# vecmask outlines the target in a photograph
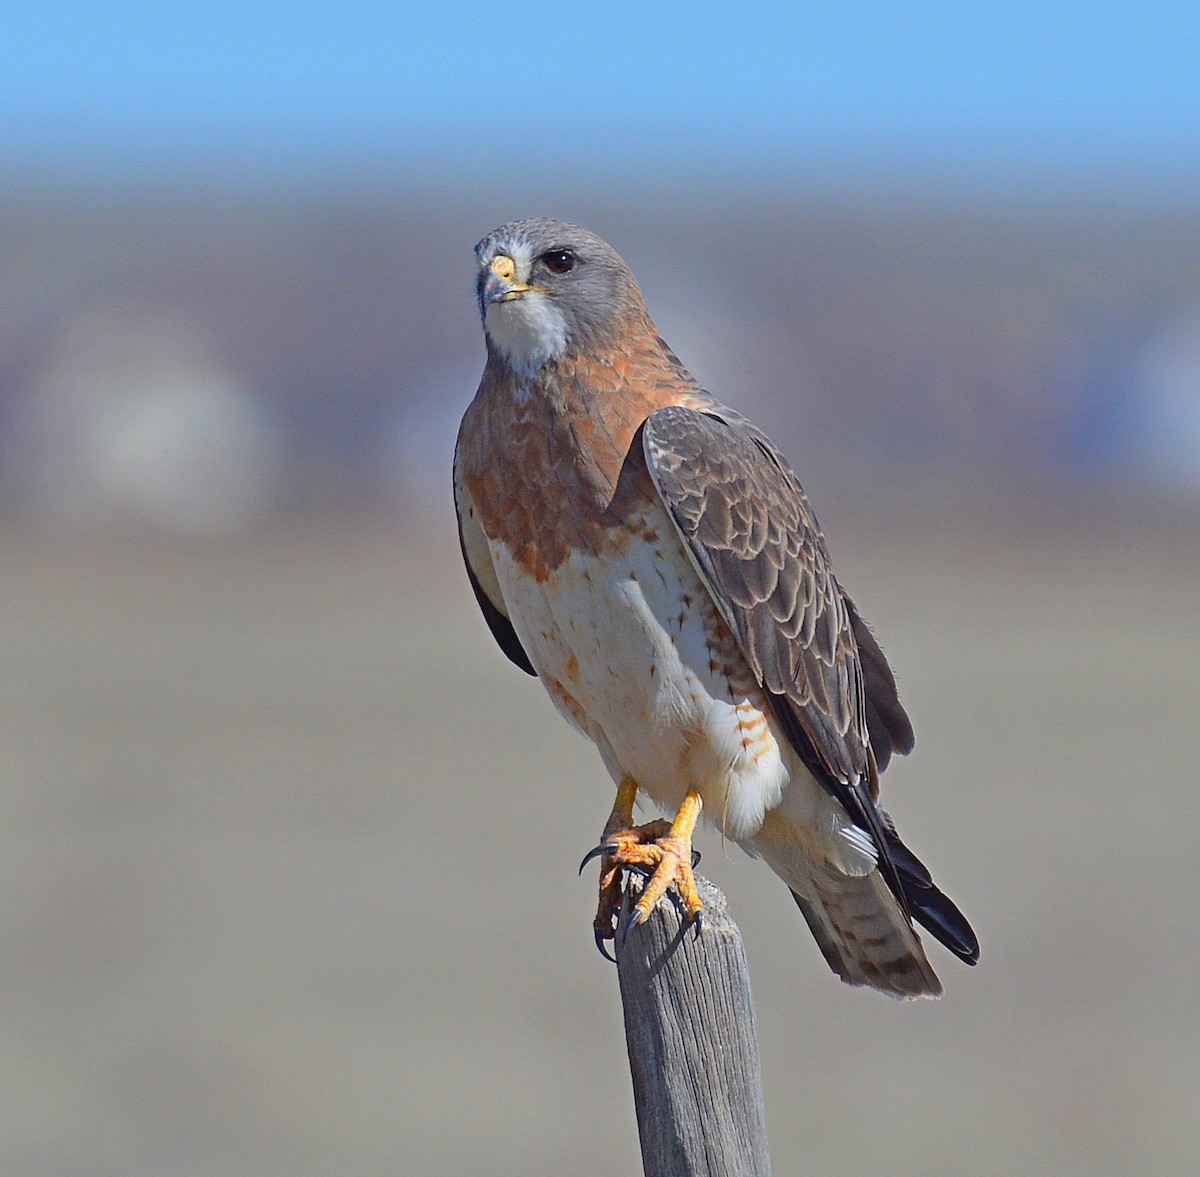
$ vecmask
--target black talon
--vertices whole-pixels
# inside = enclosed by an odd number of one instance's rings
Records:
[[[610,954],[605,945],[605,938],[602,932],[598,929],[594,929],[594,933],[596,946],[601,955],[613,964],[618,964],[614,955]]]
[[[701,935],[703,922],[703,911],[697,912],[693,920],[695,932],[695,939],[698,941]]]
[[[691,866],[693,870],[698,866],[701,860],[701,854],[698,850],[692,849]]]
[[[622,920],[618,931],[619,939],[617,942],[623,944],[634,927],[638,926],[642,921],[641,914],[636,906],[633,906]]]
[[[578,873],[582,874],[583,870],[590,861],[605,854],[614,852],[619,848],[619,844],[610,842],[608,843],[602,843],[594,848],[586,854],[580,864]]]

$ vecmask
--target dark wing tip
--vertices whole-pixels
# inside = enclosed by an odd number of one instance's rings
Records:
[[[915,746],[915,736],[909,717],[899,700],[896,680],[880,645],[869,625],[861,615],[854,601],[839,583],[839,587],[849,615],[863,671],[868,727],[878,769],[881,773],[887,766],[893,754],[907,755]]]
[[[894,866],[913,919],[954,954],[969,965],[975,965],[979,961],[980,949],[977,937],[968,920],[953,902],[937,887],[924,863],[899,839],[889,815],[883,814],[883,828],[887,854]]]
[[[957,957],[972,967],[979,962],[980,946],[976,935],[966,918],[953,902],[940,890],[935,887],[916,896],[909,894],[909,900],[913,918],[925,929]]]
[[[510,620],[500,611],[483,590],[468,561],[466,567],[471,586],[486,623],[504,654],[516,665],[527,674],[536,677],[536,671],[532,665]]]

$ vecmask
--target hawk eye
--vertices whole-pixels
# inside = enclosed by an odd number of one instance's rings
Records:
[[[546,252],[539,259],[553,274],[564,274],[572,270],[576,263],[575,255],[569,251],[560,249]]]

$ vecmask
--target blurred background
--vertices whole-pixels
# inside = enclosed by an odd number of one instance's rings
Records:
[[[705,869],[726,891],[747,940],[763,1041],[768,1121],[777,1173],[882,1168],[900,1174],[1180,1174],[1200,1166],[1196,852],[1200,613],[1200,27],[1193,4],[537,4],[12,3],[0,51],[0,732],[0,1018],[0,1157],[8,1174],[640,1173],[615,976],[591,946],[594,877],[574,877],[612,802],[600,761],[492,644],[460,571],[448,489],[454,432],[483,365],[470,248],[489,228],[522,215],[559,215],[597,229],[629,260],[665,337],[706,386],[756,419],[791,456],[828,532],[839,572],[884,640],[918,733],[918,750],[883,782],[901,830],[977,925],[984,957],[973,973],[937,952],[946,998],[906,1007],[837,984],[774,877],[705,839]]]

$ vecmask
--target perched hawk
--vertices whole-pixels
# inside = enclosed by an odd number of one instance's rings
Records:
[[[702,907],[692,873],[691,835],[701,812],[725,835],[765,862],[788,885],[829,965],[845,981],[900,997],[937,996],[942,989],[912,923],[913,919],[967,963],[978,960],[978,943],[967,921],[903,843],[878,800],[878,775],[893,754],[912,750],[913,732],[882,649],[832,572],[822,533],[791,467],[762,432],[699,386],[657,332],[632,273],[613,249],[590,231],[556,220],[532,219],[501,226],[478,243],[478,298],[487,342],[487,367],[457,436],[454,487],[463,555],[483,615],[506,656],[544,684],[563,716],[595,743],[618,791],[603,838],[598,940],[614,936],[621,868],[635,865],[653,874],[630,918],[640,923],[672,884],[698,931]],[[675,818],[634,827],[632,812],[639,791]]]

